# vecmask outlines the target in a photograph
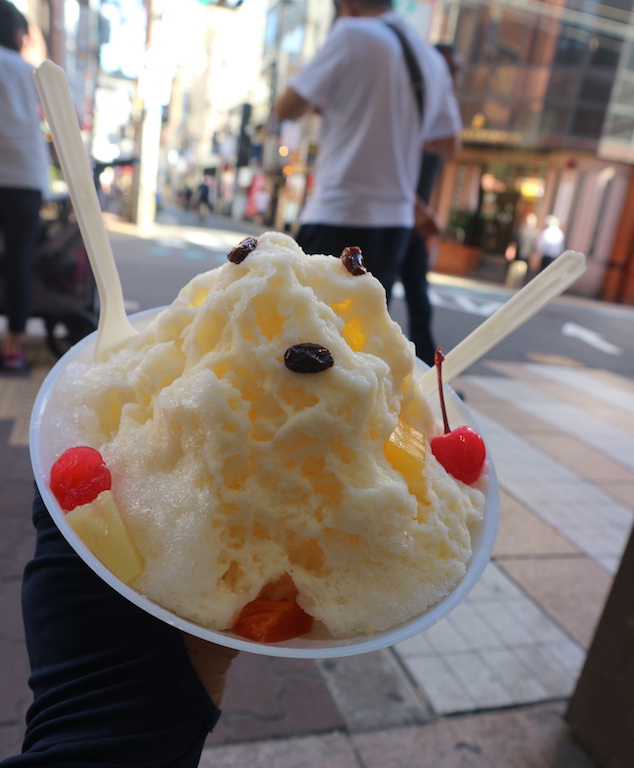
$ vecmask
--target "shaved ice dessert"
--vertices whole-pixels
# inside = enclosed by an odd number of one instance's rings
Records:
[[[264,598],[289,600],[335,639],[387,630],[424,612],[454,589],[464,575],[472,553],[471,538],[484,513],[487,470],[470,485],[457,479],[436,459],[429,442],[443,433],[416,381],[414,348],[388,314],[383,286],[365,270],[358,248],[346,249],[341,258],[305,254],[291,238],[279,233],[267,233],[238,245],[225,265],[195,277],[147,326],[100,361],[68,363],[51,396],[53,455],[67,464],[58,483],[80,484],[85,458],[76,447],[95,449],[101,478],[97,498],[88,502],[79,494],[66,518],[89,548],[118,576],[144,596],[191,622],[215,630],[231,630],[246,607]]]

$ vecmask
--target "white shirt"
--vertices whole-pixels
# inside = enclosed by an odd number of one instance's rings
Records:
[[[48,193],[49,185],[48,179],[49,151],[39,126],[40,120],[38,106],[39,100],[33,75],[34,67],[22,59],[16,51],[0,46],[0,187],[42,190],[44,194]]]
[[[341,18],[335,22],[323,46],[302,71],[289,84],[301,97],[320,110],[323,117],[315,174],[315,188],[300,217],[303,223],[358,226],[414,226],[414,199],[420,164],[422,142],[456,135],[462,127],[448,66],[440,54],[416,35],[403,19],[392,11],[375,18]],[[426,85],[423,125],[420,119],[400,41],[383,20],[398,24],[409,40],[418,57]]]
[[[549,226],[541,232],[538,239],[537,248],[542,255],[555,258],[562,254],[565,249],[565,240],[563,231],[557,226]]]

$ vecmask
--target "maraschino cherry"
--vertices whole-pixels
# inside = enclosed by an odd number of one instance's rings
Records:
[[[81,446],[67,449],[57,460],[52,467],[50,475],[50,487],[63,510],[67,512],[78,506],[92,502],[101,492],[111,488],[111,475],[100,453],[91,447]]]
[[[468,426],[462,426],[450,431],[445,405],[442,380],[442,363],[445,359],[439,347],[434,354],[434,363],[437,370],[438,380],[438,388],[444,427],[444,434],[432,439],[430,445],[432,452],[441,465],[455,478],[467,484],[474,484],[483,471],[486,455],[485,445],[480,435],[475,430]]]

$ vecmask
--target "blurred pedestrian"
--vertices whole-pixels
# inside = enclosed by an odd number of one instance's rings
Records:
[[[536,250],[539,235],[539,231],[537,225],[537,216],[533,212],[526,215],[524,223],[517,231],[513,239],[509,244],[506,251],[506,257],[509,262],[516,260],[528,262],[531,256]]]
[[[408,335],[415,345],[417,356],[432,368],[434,364],[434,354],[437,347],[432,331],[432,308],[429,296],[427,277],[428,272],[431,267],[429,241],[440,235],[440,229],[433,212],[429,204],[434,184],[442,168],[443,156],[425,149],[422,156],[416,192],[415,224],[401,269],[400,278],[404,288],[408,319]],[[461,70],[461,59],[459,51],[451,44],[439,44],[435,46],[446,62],[454,88],[457,86]]]
[[[537,225],[537,216],[533,213],[528,213],[525,218],[524,224],[520,226],[505,250],[505,257],[508,262],[505,279],[505,286],[512,288],[518,288],[523,286],[527,277],[529,266],[532,262],[532,256],[536,252],[539,233]]]
[[[200,220],[204,219],[209,214],[211,207],[210,197],[211,193],[210,180],[209,176],[204,176],[202,182],[199,184],[197,192],[198,193],[197,200],[197,213]]]
[[[8,331],[2,341],[0,356],[2,371],[25,371],[26,362],[22,346],[23,338],[31,308],[34,257],[39,231],[39,217],[43,194],[48,191],[48,152],[39,123],[39,102],[33,75],[34,67],[19,56],[29,31],[27,20],[10,1],[0,0],[0,232],[3,236],[4,250],[2,257],[5,286],[5,310],[8,317]]]
[[[540,272],[547,268],[556,258],[564,252],[565,248],[565,236],[560,226],[559,220],[556,216],[550,215],[545,218],[545,227],[540,233],[537,240],[537,250],[541,257],[539,270]]]
[[[440,55],[419,37],[402,17],[392,11],[391,0],[338,0],[335,5],[336,18],[325,42],[313,59],[295,76],[276,104],[276,113],[281,120],[300,118],[311,107],[322,115],[319,152],[316,161],[314,189],[301,214],[297,240],[306,252],[338,255],[347,246],[360,246],[368,270],[383,283],[389,301],[393,284],[399,274],[414,223],[415,191],[423,143],[441,155],[455,152],[459,143],[460,119],[449,73]]]

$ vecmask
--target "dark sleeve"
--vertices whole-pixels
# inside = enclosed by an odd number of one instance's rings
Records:
[[[442,167],[442,156],[427,152],[423,152],[417,190],[418,196],[422,198],[425,203],[429,203],[435,181]]]
[[[220,717],[191,665],[179,631],[144,612],[105,584],[76,554],[56,528],[38,493],[33,504],[33,519],[37,534],[36,553],[25,569],[22,595],[25,630],[32,673],[29,682],[35,699],[27,714],[27,727],[22,754],[1,763],[2,768],[34,766],[107,766],[196,768],[206,737]]]

